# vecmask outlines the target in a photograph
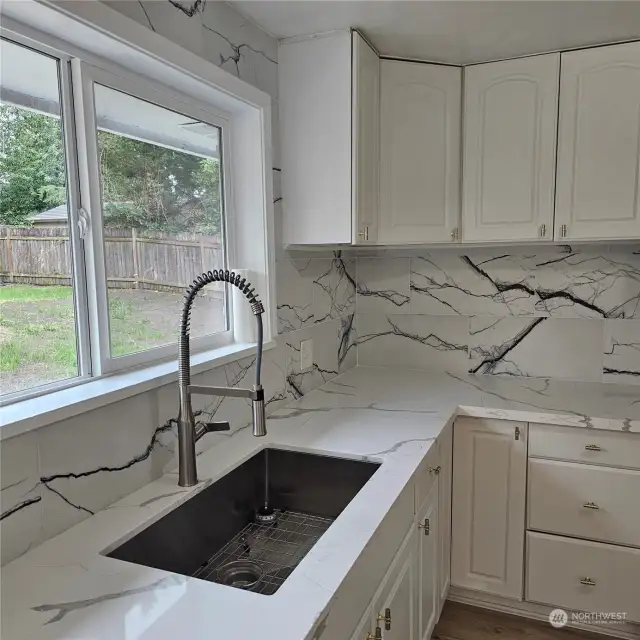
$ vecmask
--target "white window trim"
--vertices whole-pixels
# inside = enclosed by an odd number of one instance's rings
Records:
[[[207,105],[208,112],[228,113],[233,126],[234,135],[226,150],[234,180],[229,197],[233,203],[235,228],[235,265],[251,271],[251,279],[268,311],[263,316],[266,347],[271,349],[276,331],[275,281],[270,96],[99,2],[57,4],[51,0],[25,0],[21,2],[2,4],[2,33],[10,38],[33,42],[34,48],[44,49],[48,47],[122,77],[128,75],[141,76],[145,84],[152,82],[171,87],[175,96],[188,96],[191,102]],[[112,401],[114,390],[97,391],[110,385],[131,396],[172,380],[178,364],[173,360],[142,369],[86,379],[78,378],[30,390],[29,397],[38,394],[37,398],[16,401],[4,408],[0,439],[62,419],[71,411],[71,415]],[[234,344],[195,355],[196,372],[213,368],[252,353],[246,343]],[[74,44],[64,41],[69,34],[74,34]],[[91,396],[90,400],[73,401],[81,396]],[[134,379],[147,381],[140,385]]]

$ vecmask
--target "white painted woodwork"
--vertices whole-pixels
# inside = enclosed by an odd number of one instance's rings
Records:
[[[421,510],[417,515],[418,547],[418,587],[417,591],[418,615],[418,640],[429,640],[439,616],[439,584],[438,573],[439,529],[438,506],[439,497],[438,482],[434,482]]]
[[[419,513],[423,510],[425,502],[429,496],[432,485],[438,480],[438,474],[434,471],[440,464],[440,454],[438,442],[433,442],[415,474],[415,513]]]
[[[383,640],[416,640],[416,578],[418,569],[417,556],[416,532],[414,529],[408,537],[389,571],[373,604],[373,627],[380,627]],[[389,610],[391,622],[386,630],[385,621],[380,619],[385,617],[387,608]]]
[[[573,539],[532,532],[527,533],[527,580],[526,599],[570,610],[594,612],[625,612],[627,621],[640,622],[640,599],[638,595],[638,581],[640,574],[640,550],[594,542]],[[588,577],[595,585],[584,585],[580,581]]]
[[[448,425],[438,438],[438,446],[440,471],[438,475],[439,496],[438,517],[439,530],[438,537],[438,571],[440,612],[446,599],[449,588],[451,575],[451,509],[452,501],[453,425]]]
[[[377,240],[378,226],[379,166],[379,123],[380,85],[380,61],[378,55],[357,32],[353,32],[352,37],[352,176],[352,220],[353,224],[352,237],[354,244],[375,244]]]
[[[562,225],[566,225],[566,237],[571,239],[640,238],[640,42],[627,44],[579,50],[562,54],[556,198],[556,238],[562,238]]]
[[[464,127],[462,239],[470,242],[553,239],[553,229],[556,140],[560,54],[554,53],[466,67],[464,71],[465,102]]]
[[[367,636],[367,633],[374,634],[373,615],[373,602],[367,608],[351,637],[351,640],[366,640]],[[324,635],[324,631],[321,632],[320,637]]]
[[[523,549],[524,541],[527,452],[527,423],[500,420],[459,418],[454,425],[451,584],[521,600],[523,587]]]
[[[280,44],[278,64],[282,169],[283,239],[285,244],[351,243],[352,236],[351,208],[352,204],[351,181],[352,172],[351,111],[351,34],[346,30],[321,37]]]
[[[453,230],[459,227],[459,195],[461,68],[388,60],[382,60],[381,64],[380,133],[380,199],[378,241],[382,244],[399,244],[451,242]]]
[[[640,471],[530,458],[528,482],[528,527],[535,530],[640,547]]]
[[[577,428],[530,423],[529,428],[529,456],[588,463],[593,464],[640,469],[640,439],[636,433],[610,432],[602,430]]]
[[[381,584],[385,582],[387,574],[396,556],[401,553],[401,548],[414,526],[415,517],[414,486],[412,481],[402,491],[376,531],[375,541],[367,545],[339,588],[324,621],[322,639],[349,637],[362,615],[375,598]]]

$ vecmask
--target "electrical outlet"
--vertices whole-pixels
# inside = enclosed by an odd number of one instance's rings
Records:
[[[309,339],[300,342],[300,370],[303,371],[313,368],[313,339]]]

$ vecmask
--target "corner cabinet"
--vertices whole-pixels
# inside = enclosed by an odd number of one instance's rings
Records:
[[[462,239],[468,242],[538,240],[551,240],[553,235],[555,160],[560,53],[530,57],[465,67],[464,156]]]
[[[461,68],[391,60],[383,60],[381,64],[380,97],[380,186],[378,239],[380,244],[399,244],[452,242],[458,239],[459,215],[460,124],[461,100]]]
[[[575,51],[562,54],[556,202],[556,234],[558,238],[579,239],[627,239],[640,237],[640,144],[640,42]]]
[[[303,39],[281,42],[279,50],[279,114],[282,150],[283,242],[288,245],[323,244],[366,244],[376,241],[378,187],[379,91],[379,57],[357,32],[339,31]]]
[[[520,600],[523,596],[523,576],[527,459],[527,424],[503,420],[457,418],[454,428],[453,463],[451,585]]]

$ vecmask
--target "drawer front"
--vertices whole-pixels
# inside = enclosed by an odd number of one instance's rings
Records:
[[[420,513],[423,504],[428,495],[433,484],[436,480],[439,473],[438,468],[440,464],[439,459],[439,451],[437,443],[434,441],[415,474],[415,514]]]
[[[531,423],[529,434],[529,456],[596,464],[640,469],[640,434],[631,434],[583,428],[563,427]]]
[[[527,537],[527,575],[526,600],[571,610],[594,612],[624,612],[628,622],[640,622],[640,598],[638,594],[638,584],[640,580],[640,550],[614,546],[602,543],[577,540],[538,533],[528,532]]]
[[[528,504],[529,515],[528,522],[531,529],[640,547],[640,471],[538,459],[529,459]]]

